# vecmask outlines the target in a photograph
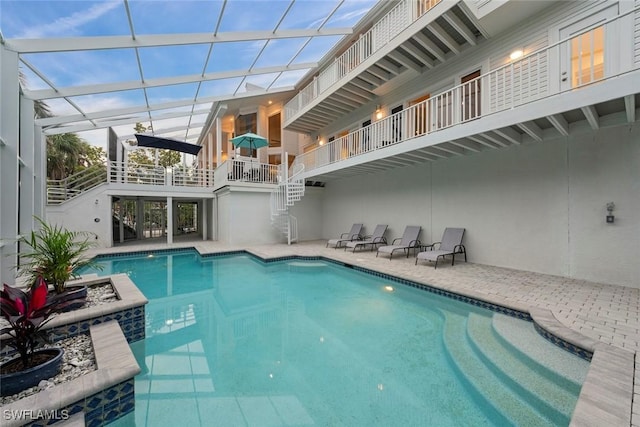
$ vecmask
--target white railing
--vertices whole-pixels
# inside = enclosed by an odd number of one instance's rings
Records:
[[[400,112],[384,118],[306,153],[297,156],[293,165],[302,164],[307,171],[379,149],[430,133],[435,132],[491,114],[511,109],[561,92],[560,89],[551,91],[548,79],[549,58],[558,55],[559,47],[570,40],[562,40],[550,46],[532,53],[481,76],[435,95]],[[640,64],[634,64],[630,70],[621,70],[620,74],[605,76],[599,81],[603,81],[640,68]],[[607,24],[623,16],[619,16],[607,22]]]
[[[215,178],[218,187],[223,186],[227,183],[236,182],[241,182],[265,184],[276,184],[279,182],[280,166],[276,165],[262,163],[255,161],[232,159],[224,162],[216,169]]]
[[[400,0],[396,6],[392,9],[343,53],[334,60],[331,64],[321,71],[317,78],[300,91],[292,100],[285,105],[284,114],[285,122],[293,117],[321,94],[325,92],[333,85],[347,75],[373,54],[378,51],[408,26],[440,2],[442,0]]]
[[[71,199],[101,184],[106,182],[107,171],[105,165],[98,165],[86,169],[80,172],[61,180],[47,180],[47,204],[59,204]]]
[[[159,166],[130,164],[122,162],[110,162],[109,165],[108,183],[149,185],[164,186],[187,187],[213,187],[214,178],[214,171],[203,169],[183,166],[165,167]]]

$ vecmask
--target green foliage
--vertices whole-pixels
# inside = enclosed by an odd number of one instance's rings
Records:
[[[181,159],[180,153],[172,150],[160,149],[150,149],[138,148],[137,150],[133,151],[129,154],[128,161],[130,164],[137,165],[155,165],[156,150],[158,153],[158,166],[170,167],[180,163]],[[152,130],[151,126],[145,126],[139,122],[134,127],[135,132],[141,134]],[[129,140],[128,143],[133,146],[137,145],[137,140]]]
[[[9,322],[10,327],[0,329],[0,335],[7,333],[11,338],[7,343],[19,352],[24,370],[28,367],[34,350],[41,339],[41,329],[47,322],[52,314],[79,302],[84,302],[85,296],[75,293],[48,295],[48,285],[42,277],[37,277],[34,283],[26,293],[18,289],[5,284],[3,289],[0,293],[0,314]]]
[[[19,241],[21,250],[19,256],[21,260],[19,275],[27,275],[33,284],[37,276],[42,276],[47,282],[53,285],[57,293],[63,292],[65,288],[65,282],[75,276],[74,270],[87,265],[95,265],[93,260],[85,257],[86,252],[94,245],[90,238],[96,235],[94,233],[73,231],[54,225],[50,225],[36,217],[41,229],[32,231],[28,236],[23,236]]]

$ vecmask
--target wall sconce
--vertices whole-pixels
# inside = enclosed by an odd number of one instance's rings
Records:
[[[321,138],[320,140],[319,138],[318,143],[320,146],[324,145],[324,142]]]
[[[510,58],[513,62],[514,61],[518,59],[523,56],[524,53],[523,50],[519,49],[514,51],[510,54]]]
[[[380,120],[382,117],[382,112],[381,107],[380,105],[376,105],[375,115],[376,119],[376,120]]]
[[[606,217],[606,223],[612,224],[615,220],[615,218],[612,212],[615,208],[615,206],[614,202],[610,202],[606,204],[606,208],[608,213]]]

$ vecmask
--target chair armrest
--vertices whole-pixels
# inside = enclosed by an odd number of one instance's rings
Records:
[[[410,242],[409,247],[415,247],[420,246],[420,240],[414,240]]]
[[[392,245],[395,245],[396,243],[396,241],[402,241],[402,238],[397,238],[392,241]]]
[[[362,239],[361,235],[357,234],[354,234],[350,236],[350,238],[352,241],[357,240],[362,240]]]
[[[387,243],[386,239],[383,235],[382,237],[377,237],[373,239],[373,243]]]
[[[456,253],[466,253],[466,248],[461,244],[455,246],[453,252]]]
[[[440,243],[442,242],[435,242],[430,245],[432,248],[432,250],[435,250],[435,246],[438,245],[442,244]]]
[[[347,238],[349,235],[349,233],[342,233],[340,236],[341,239]]]

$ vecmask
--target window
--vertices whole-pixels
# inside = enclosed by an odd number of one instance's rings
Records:
[[[461,120],[464,121],[479,117],[481,113],[480,106],[481,104],[480,99],[481,91],[479,78],[481,74],[480,70],[477,70],[461,78],[462,90],[462,115]]]
[[[604,25],[587,32],[579,35],[571,39],[570,43],[571,79],[571,84],[572,88],[578,87],[604,78]]]
[[[251,132],[252,133],[257,133],[257,113],[249,113],[251,114],[239,115],[235,122],[236,131],[236,135],[240,135]],[[255,157],[256,153],[255,149],[251,150],[248,148],[241,148],[239,154],[240,156]]]
[[[278,113],[273,115],[268,118],[268,133],[269,147],[281,147],[281,115],[282,114]]]

